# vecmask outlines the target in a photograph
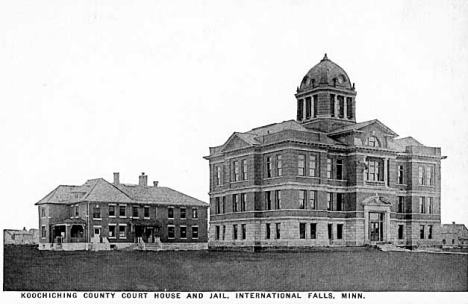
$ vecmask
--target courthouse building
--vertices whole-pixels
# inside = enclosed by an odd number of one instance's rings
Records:
[[[210,176],[210,219],[209,248],[242,248],[259,249],[271,247],[355,246],[367,244],[392,243],[399,246],[411,247],[441,245],[440,209],[441,175],[441,148],[424,146],[412,137],[398,138],[396,133],[377,119],[356,123],[357,108],[355,87],[346,72],[326,56],[304,76],[295,94],[297,101],[297,118],[256,128],[246,132],[234,132],[224,144],[210,148],[210,154],[204,158],[209,160]]]

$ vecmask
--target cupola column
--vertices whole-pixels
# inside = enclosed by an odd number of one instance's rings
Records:
[[[343,118],[345,119],[349,119],[347,117],[347,100],[346,96],[342,97],[344,98],[344,108],[343,110],[344,114]]]

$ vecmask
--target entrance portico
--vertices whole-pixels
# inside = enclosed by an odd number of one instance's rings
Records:
[[[365,223],[364,228],[364,244],[375,244],[381,242],[391,242],[390,219],[391,203],[389,198],[385,197],[379,197],[377,194],[376,196],[365,199],[362,203],[364,207],[364,219]]]

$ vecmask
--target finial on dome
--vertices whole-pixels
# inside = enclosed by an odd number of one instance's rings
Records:
[[[324,58],[323,57],[322,61],[327,60],[329,60],[327,56],[327,53],[325,53]]]

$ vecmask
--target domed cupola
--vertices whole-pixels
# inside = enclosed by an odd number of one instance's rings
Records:
[[[355,123],[355,98],[356,94],[355,87],[344,69],[329,59],[325,53],[324,58],[312,68],[308,72],[303,78],[296,92],[297,104],[297,120],[304,123],[318,119],[330,119]]]

